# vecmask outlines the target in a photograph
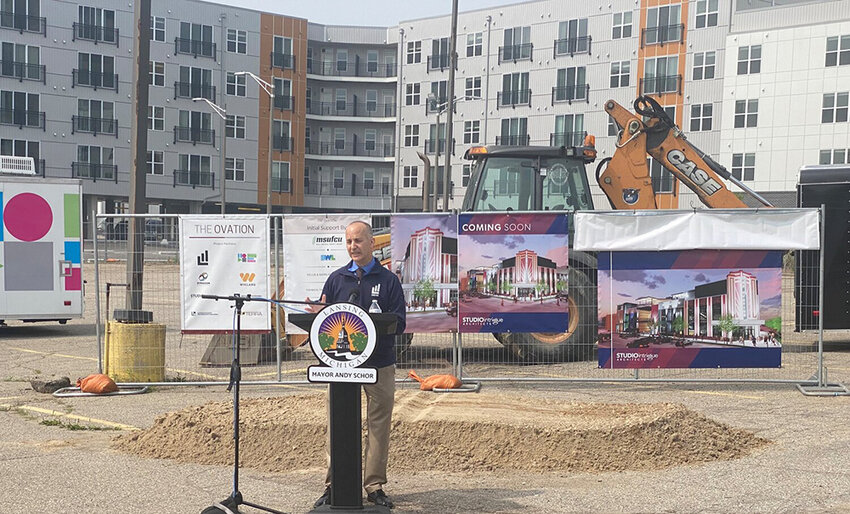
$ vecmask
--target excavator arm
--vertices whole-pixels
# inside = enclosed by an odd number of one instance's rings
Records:
[[[734,177],[725,168],[688,142],[686,137],[657,102],[649,96],[640,96],[634,103],[635,115],[613,100],[606,102],[605,109],[619,128],[617,148],[613,156],[600,162],[597,168],[597,180],[614,209],[656,209],[655,193],[652,187],[646,156],[651,156],[674,175],[681,183],[693,191],[706,206],[713,208],[743,208],[748,206],[725,186],[724,179],[734,183],[769,208],[771,204]],[[601,168],[607,164],[603,172]]]

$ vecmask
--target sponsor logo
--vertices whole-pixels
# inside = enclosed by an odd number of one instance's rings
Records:
[[[667,158],[671,164],[679,170],[708,196],[712,195],[721,189],[721,185],[709,176],[707,172],[697,167],[695,163],[687,159],[682,151],[674,149],[667,153]]]
[[[378,284],[373,287],[372,286],[371,295],[374,299],[375,298],[379,297],[380,293],[380,288],[381,288],[380,284]]]
[[[194,317],[209,316],[218,316],[218,313],[209,311],[191,311],[190,315]]]
[[[331,254],[322,254],[320,260],[323,261],[335,261],[335,256]]]
[[[197,284],[209,284],[208,277],[209,279],[209,277],[208,273],[204,272],[203,272],[198,275]]]
[[[196,259],[198,267],[199,266],[205,266],[209,265],[209,259],[208,250],[205,250],[205,251],[198,255]]]
[[[334,244],[338,244],[343,243],[343,237],[335,235],[330,235],[326,236],[313,236],[313,245]]]
[[[366,311],[356,305],[347,303],[339,303],[327,307],[318,313],[311,327],[310,336],[310,342],[311,348],[318,359],[328,366],[335,368],[354,368],[363,364],[371,355],[375,348],[376,340],[376,332],[374,324]]]
[[[253,282],[257,274],[253,273],[239,273],[240,278],[243,283]]]
[[[639,190],[631,188],[624,189],[622,194],[623,200],[626,204],[630,205],[634,205],[639,199]]]
[[[252,263],[256,262],[257,254],[251,253],[237,253],[237,261],[244,263]]]

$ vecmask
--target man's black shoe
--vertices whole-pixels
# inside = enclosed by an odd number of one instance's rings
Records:
[[[314,504],[314,508],[317,508],[330,502],[331,487],[327,486],[322,495],[318,498]]]
[[[367,494],[367,500],[379,506],[383,506],[393,510],[394,504],[383,491],[382,488]]]

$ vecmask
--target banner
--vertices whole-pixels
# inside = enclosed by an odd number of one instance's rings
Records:
[[[568,326],[568,239],[567,214],[540,213],[475,214],[465,213],[458,216],[458,236],[459,330],[463,332],[565,332]]]
[[[457,214],[433,214],[394,214],[391,219],[391,270],[400,278],[407,306],[406,333],[444,333],[457,331],[458,299],[457,275],[458,263]]]
[[[781,363],[781,275],[782,251],[688,250],[656,252],[602,252],[598,253],[599,364],[600,368],[678,368],[779,367]]]
[[[200,298],[202,294],[229,296],[236,294],[269,298],[270,275],[268,234],[269,230],[268,217],[253,215],[191,215],[179,217],[180,229],[180,262],[182,315],[181,328],[184,332],[207,333],[229,332],[236,329],[234,302],[225,300],[212,300]],[[266,302],[245,302],[242,311],[241,328],[244,333],[268,332],[270,328],[270,304]]]
[[[371,222],[370,216],[364,214],[346,215],[288,215],[283,218],[284,250],[284,300],[303,301],[307,299],[319,301],[325,281],[330,274],[350,261],[345,244],[345,230],[347,225],[355,221]],[[284,332],[303,334],[307,332],[289,323],[288,316]],[[290,308],[285,309],[287,313],[303,311],[304,305],[293,304]]]

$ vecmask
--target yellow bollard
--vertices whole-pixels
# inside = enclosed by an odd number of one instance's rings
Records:
[[[127,323],[110,320],[107,327],[105,342],[105,373],[117,382],[163,382],[165,378],[165,325],[156,323]]]

